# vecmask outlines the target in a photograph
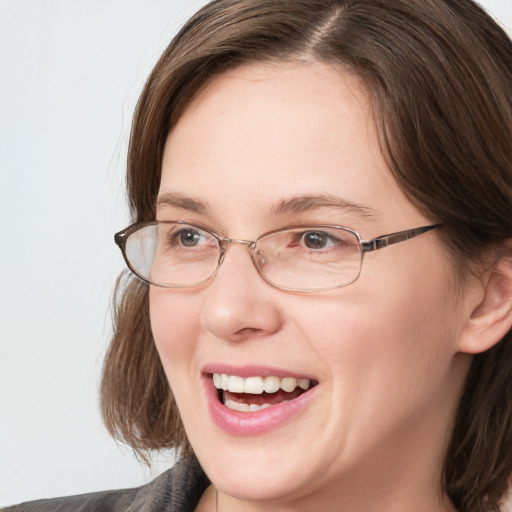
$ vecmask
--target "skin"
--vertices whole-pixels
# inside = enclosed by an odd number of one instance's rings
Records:
[[[295,294],[273,288],[258,275],[244,246],[231,246],[215,279],[202,287],[176,290],[150,287],[150,311],[154,339],[192,446],[207,474],[219,491],[219,511],[331,511],[370,512],[451,511],[455,510],[440,488],[441,467],[452,417],[471,359],[462,346],[467,342],[467,323],[478,299],[476,288],[455,282],[454,272],[434,230],[418,237],[365,255],[361,277],[349,286],[321,293]],[[162,203],[157,210],[158,220],[188,220],[231,238],[253,240],[263,233],[289,225],[324,223],[346,225],[368,238],[432,223],[410,203],[391,176],[380,150],[365,88],[355,77],[322,63],[248,65],[218,77],[198,94],[169,135],[164,154],[160,195],[179,194],[203,204],[204,209]],[[238,436],[219,429],[210,419],[201,377],[204,364],[227,363],[238,366],[255,365],[278,367],[291,373],[311,376],[319,382],[315,398],[305,409],[272,431],[252,436]],[[362,211],[331,206],[275,214],[275,206],[296,196],[329,194],[364,207]],[[215,496],[210,487],[196,510],[215,510]],[[462,286],[460,299],[454,300],[453,287]]]

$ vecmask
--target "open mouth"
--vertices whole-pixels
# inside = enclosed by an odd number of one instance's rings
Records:
[[[264,377],[256,376],[245,378],[234,375],[214,373],[212,375],[214,385],[218,392],[218,399],[227,409],[244,412],[255,412],[277,404],[285,403],[297,398],[318,384],[316,381],[306,378],[268,376]]]

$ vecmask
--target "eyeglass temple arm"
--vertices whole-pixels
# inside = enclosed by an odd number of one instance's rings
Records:
[[[442,224],[435,224],[398,232],[380,236],[371,240],[363,240],[361,245],[364,252],[368,252],[380,249],[415,237],[440,226]]]

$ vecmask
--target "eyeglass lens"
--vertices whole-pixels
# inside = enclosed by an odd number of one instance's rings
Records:
[[[361,266],[361,253],[358,237],[352,231],[337,227],[314,226],[310,227],[291,228],[264,235],[257,240],[252,252],[253,261],[259,272],[267,281],[280,288],[300,290],[316,290],[336,287],[351,283],[358,277]],[[219,263],[223,244],[228,243],[205,230],[191,225],[172,222],[161,222],[157,224],[143,226],[129,235],[126,241],[125,252],[130,264],[137,274],[156,285],[165,286],[193,286],[208,280],[215,272]]]

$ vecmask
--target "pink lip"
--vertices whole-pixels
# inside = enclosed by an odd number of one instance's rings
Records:
[[[224,406],[218,399],[218,391],[213,384],[210,372],[203,377],[205,391],[207,399],[209,412],[213,422],[221,429],[232,434],[246,436],[256,435],[271,431],[306,408],[314,397],[319,386],[315,386],[298,397],[285,403],[276,404],[264,409],[253,412],[246,412],[234,411]],[[271,372],[262,372],[260,367],[257,371],[248,368],[248,373],[237,367],[235,371],[218,371],[214,373],[227,373],[242,376],[254,376],[277,375]]]

